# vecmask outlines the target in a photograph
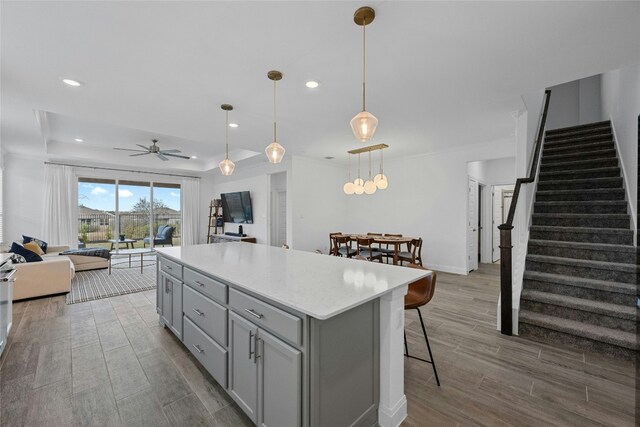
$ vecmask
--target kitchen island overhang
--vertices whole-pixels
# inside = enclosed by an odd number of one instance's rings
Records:
[[[403,355],[404,299],[409,284],[427,275],[424,271],[267,246],[243,243],[224,243],[213,245],[198,245],[158,249],[158,309],[161,323],[169,327],[201,361],[217,367],[214,376],[257,425],[269,418],[294,425],[366,425],[372,421],[384,426],[398,426],[406,416],[406,399],[404,395],[404,359]],[[279,394],[300,400],[299,407],[259,391],[270,383],[282,385],[270,377],[279,369],[278,376],[290,378]],[[252,357],[257,381],[254,392],[252,374],[245,378],[246,369],[241,366]],[[361,405],[334,406],[350,397]],[[351,394],[359,387],[367,392],[363,396]],[[343,373],[332,383],[330,374]],[[341,378],[354,379],[354,385],[349,385]],[[184,308],[182,294],[183,284],[185,291]],[[211,314],[203,315],[204,306]],[[289,409],[275,410],[280,405]]]

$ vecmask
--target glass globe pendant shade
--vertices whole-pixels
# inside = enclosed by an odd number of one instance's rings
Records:
[[[275,141],[266,147],[265,152],[267,156],[270,163],[280,163],[284,157],[285,151],[284,147],[279,144],[279,143]]]
[[[364,193],[364,188],[363,184],[359,184],[358,186],[357,183],[354,187],[354,192],[356,195],[360,195]],[[361,180],[360,180],[361,182],[363,181]]]
[[[363,188],[364,188],[365,195],[366,194],[370,195],[375,193],[377,189],[376,184],[370,179],[366,181]]]
[[[349,181],[345,183],[343,187],[343,190],[345,194],[350,195],[354,194],[355,190],[355,184]]]
[[[366,142],[370,140],[373,136],[376,130],[378,124],[378,120],[375,116],[370,113],[366,111],[362,111],[353,118],[350,123],[356,139],[362,142]]]
[[[219,163],[219,166],[222,174],[226,176],[232,175],[233,171],[234,171],[235,165],[232,161],[227,158]]]
[[[388,186],[388,182],[387,177],[383,174],[377,174],[374,178],[374,182],[376,185],[378,189],[383,190],[387,188]]]
[[[364,181],[360,178],[356,178],[353,183],[356,187],[358,186],[362,186],[364,185]]]

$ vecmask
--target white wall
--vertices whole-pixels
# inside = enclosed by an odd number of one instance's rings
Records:
[[[22,241],[22,235],[39,236],[42,231],[43,193],[44,173],[43,160],[39,159],[29,158],[11,154],[6,154],[4,161],[3,203],[4,211],[4,241],[9,242],[16,240]],[[49,242],[55,244],[57,242]]]
[[[593,76],[551,87],[552,94],[547,123],[547,129],[554,129],[601,121],[601,84],[600,75]]]
[[[599,75],[589,77],[579,80],[579,124],[586,124],[601,121],[601,76]]]
[[[515,139],[508,139],[494,142],[476,144],[449,151],[416,156],[385,162],[385,172],[389,181],[388,188],[373,195],[347,196],[346,231],[353,233],[379,232],[388,233],[399,233],[413,237],[422,237],[424,241],[423,252],[424,266],[438,270],[462,274],[466,274],[466,247],[467,191],[467,163],[471,161],[492,159],[504,156],[515,156]]]
[[[601,86],[602,92],[602,119],[607,120],[611,119],[614,130],[619,152],[618,153],[627,189],[627,197],[630,202],[634,227],[637,231],[638,152],[638,117],[640,113],[640,63],[603,74]]]

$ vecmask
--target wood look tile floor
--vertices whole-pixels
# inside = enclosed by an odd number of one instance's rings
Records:
[[[159,326],[155,306],[155,290],[66,306],[63,296],[14,303],[14,324],[5,353],[0,360],[0,426],[62,426],[73,425],[154,426],[251,426],[251,422],[172,334]],[[598,356],[550,346],[517,337],[503,337],[495,330],[496,304],[498,292],[498,266],[484,266],[467,277],[439,273],[434,300],[423,310],[442,386],[437,388],[430,364],[406,358],[404,382],[410,413],[403,426],[593,425],[634,426],[635,370],[631,363],[606,359]],[[411,354],[426,358],[426,350],[416,310],[406,313],[407,333]]]

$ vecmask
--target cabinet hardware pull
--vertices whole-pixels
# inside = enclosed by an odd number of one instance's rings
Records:
[[[251,350],[252,346],[253,337],[253,333],[250,329],[249,334],[249,360],[251,360],[255,352]]]
[[[253,309],[245,309],[246,312],[259,319],[262,319],[263,317],[263,315],[254,311]]]
[[[193,309],[194,312],[199,316],[204,316],[204,312],[203,312],[198,309]]]
[[[168,265],[164,266],[169,270],[172,270],[172,267]]]
[[[192,346],[198,353],[202,353],[205,351],[198,346],[200,345],[192,345]]]
[[[170,288],[169,283],[167,280],[165,283],[165,293],[170,293]]]
[[[201,283],[201,282],[196,280],[195,283],[200,286],[203,287],[205,287],[205,284]]]
[[[258,348],[259,343],[263,342],[263,340],[257,337],[257,333],[255,336],[256,338],[255,343],[254,360],[254,364],[258,363],[257,362],[257,359],[261,357],[261,354],[258,354]]]

